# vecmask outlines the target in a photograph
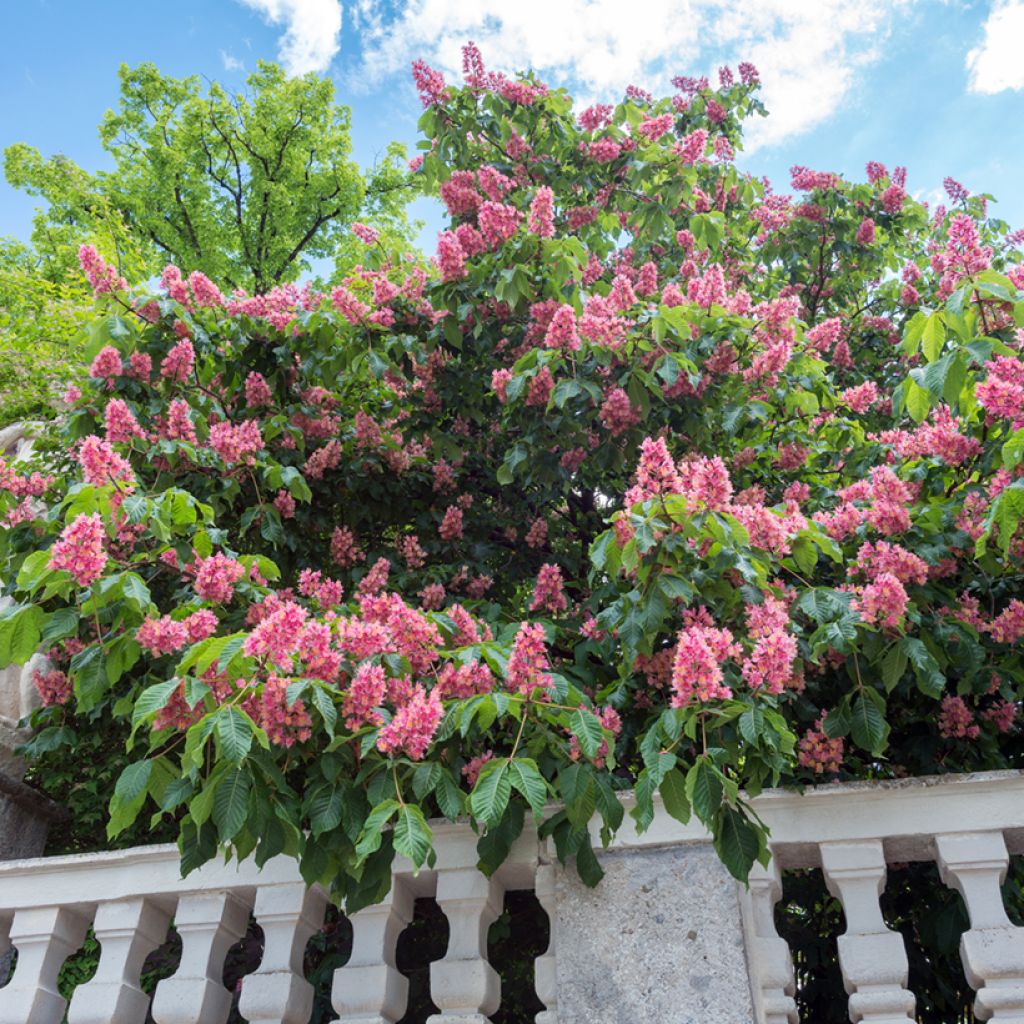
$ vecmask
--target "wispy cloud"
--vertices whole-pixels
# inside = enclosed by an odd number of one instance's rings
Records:
[[[1021,52],[1024,41],[1024,0],[995,0],[983,27],[984,36],[981,44],[967,53],[968,87],[972,93],[995,94],[1003,91],[1024,89],[1024,59]]]
[[[812,128],[832,115],[849,97],[864,69],[880,57],[894,17],[913,0],[814,0],[629,0],[516,0],[414,0],[396,10],[387,0],[355,0],[350,11],[362,45],[361,79],[371,86],[419,56],[456,75],[461,67],[461,46],[471,38],[479,45],[489,66],[510,70],[531,67],[558,84],[568,84],[589,98],[619,95],[628,83],[665,88],[673,74],[709,72],[719,63],[750,60],[761,69],[763,97],[773,117],[752,126],[747,148],[773,144]]]
[[[222,49],[220,55],[225,70],[230,71],[239,71],[244,70],[245,66],[243,61],[235,57],[228,52]]]
[[[300,75],[310,71],[325,72],[339,50],[342,24],[342,8],[339,0],[239,0],[245,5],[257,11],[272,25],[283,25],[285,30],[279,41],[278,57],[289,75]]]

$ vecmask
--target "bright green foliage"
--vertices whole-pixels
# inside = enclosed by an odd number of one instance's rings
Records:
[[[261,61],[243,93],[232,94],[215,82],[204,93],[198,76],[174,79],[150,64],[120,68],[121,100],[119,109],[108,111],[100,127],[101,138],[117,168],[90,174],[62,155],[46,159],[24,143],[5,150],[5,172],[10,183],[48,201],[49,209],[38,215],[33,239],[40,251],[50,251],[54,236],[67,245],[107,238],[120,254],[126,231],[141,250],[142,262],[122,261],[122,272],[138,278],[157,272],[170,262],[187,272],[199,269],[225,286],[262,290],[298,277],[311,258],[334,256],[353,220],[370,219],[402,236],[407,230],[403,210],[411,194],[398,147],[391,147],[379,165],[365,177],[351,159],[350,112],[335,102],[333,82],[312,74],[290,80],[279,66]]]
[[[77,266],[71,270],[51,261],[37,259],[30,248],[11,239],[0,239],[0,426],[21,419],[42,418],[50,416],[65,386],[79,368],[77,359],[78,339],[92,314],[92,297]]]

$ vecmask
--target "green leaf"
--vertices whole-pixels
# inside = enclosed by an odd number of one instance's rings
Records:
[[[469,806],[474,817],[488,826],[493,826],[500,820],[511,796],[511,782],[508,768],[509,762],[505,759],[498,759],[486,763],[481,771],[470,797]]]
[[[40,638],[41,645],[50,645],[61,639],[76,635],[79,621],[79,614],[76,608],[65,607],[54,610],[48,617],[41,631]]]
[[[396,851],[410,860],[417,870],[425,863],[430,852],[432,841],[432,832],[420,808],[413,804],[405,804],[400,808],[394,827],[394,846]]]
[[[904,668],[907,658],[914,667],[918,688],[922,693],[937,699],[944,693],[946,683],[945,676],[936,659],[921,639],[910,637],[903,637],[898,648],[904,655]]]
[[[601,743],[604,739],[603,728],[599,719],[591,711],[581,708],[571,713],[569,717],[569,730],[577,739],[584,756],[591,760],[597,756]]]
[[[763,710],[755,705],[740,715],[737,723],[740,734],[751,745],[757,745],[765,727],[765,716]]]
[[[439,808],[446,818],[453,821],[463,814],[465,797],[462,791],[447,771],[442,770],[442,774],[435,791],[435,795]]]
[[[911,377],[905,380],[904,387],[906,408],[913,420],[917,423],[923,422],[927,417],[931,409],[932,399],[928,389],[919,385],[916,380]]]
[[[724,788],[721,780],[708,757],[702,755],[690,769],[686,778],[686,796],[699,817],[705,824],[709,824],[721,805]]]
[[[141,615],[145,615],[148,611],[151,604],[151,595],[149,589],[141,578],[136,573],[128,573],[124,575],[122,591],[125,601]]]
[[[908,657],[903,647],[898,644],[893,644],[888,651],[881,664],[881,674],[887,693],[892,691],[902,677],[908,662]]]
[[[150,759],[131,763],[123,769],[115,785],[115,796],[126,802],[132,801],[145,792],[152,771],[153,763]]]
[[[311,696],[312,703],[322,717],[328,735],[333,737],[338,715],[337,710],[330,696],[323,687],[313,685]]]
[[[31,594],[40,588],[50,576],[57,572],[49,567],[50,554],[49,550],[34,551],[26,557],[18,573],[16,582],[18,590],[25,591]]]
[[[227,773],[216,786],[212,815],[221,843],[230,842],[241,829],[247,820],[251,779],[248,773],[240,768],[234,768]]]
[[[413,774],[412,787],[417,800],[422,801],[434,791],[440,781],[443,769],[437,762],[420,763]]]
[[[151,686],[144,690],[135,702],[132,718],[133,727],[149,715],[153,714],[163,708],[180,685],[182,680],[175,678]]]
[[[400,807],[398,800],[388,799],[375,806],[364,822],[359,839],[356,845],[357,862],[360,863],[379,849],[382,841],[383,828]]]
[[[732,875],[739,881],[746,882],[753,865],[758,858],[761,848],[758,832],[743,813],[734,808],[725,806],[715,821],[714,834],[714,846],[722,862]]]
[[[324,786],[316,794],[309,806],[309,820],[312,833],[316,837],[337,827],[341,822],[344,806],[344,789],[339,786]]]
[[[41,627],[46,617],[39,607],[32,605],[8,607],[0,616],[0,669],[12,663],[24,665],[38,650],[41,640]]]
[[[586,885],[592,888],[598,884],[603,877],[604,873],[596,857],[590,844],[589,836],[586,836],[576,851],[576,867],[580,878]]]
[[[926,320],[921,337],[922,349],[927,361],[931,363],[937,360],[945,344],[945,328],[942,318],[942,314],[936,311],[931,314]]]
[[[240,763],[248,754],[251,748],[253,736],[252,723],[246,714],[235,706],[225,706],[218,710],[216,716],[217,720],[216,731],[221,743],[222,753],[227,760]]]
[[[691,815],[691,806],[686,794],[686,779],[678,769],[674,768],[664,776],[660,786],[660,793],[666,810],[671,816],[684,824],[689,822]]]
[[[512,787],[521,793],[525,798],[533,811],[536,819],[540,819],[547,799],[548,787],[536,764],[532,759],[524,758],[517,758],[509,762],[509,777]]]
[[[884,701],[876,691],[865,689],[860,693],[851,706],[851,736],[858,746],[876,756],[884,750],[888,729],[884,716],[885,706]]]

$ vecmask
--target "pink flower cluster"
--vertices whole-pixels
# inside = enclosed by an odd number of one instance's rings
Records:
[[[391,721],[380,730],[377,741],[377,749],[390,756],[400,752],[415,760],[421,759],[428,749],[443,715],[443,706],[436,690],[427,693],[422,685],[417,685],[408,700],[399,707]]]
[[[544,342],[547,347],[569,351],[580,350],[581,343],[577,328],[575,313],[571,305],[563,304],[557,310],[551,320],[545,335]]]
[[[211,610],[202,609],[182,620],[174,620],[168,615],[157,618],[148,618],[139,627],[136,633],[136,640],[143,648],[156,657],[175,652],[190,643],[195,643],[213,635],[218,627],[218,619]]]
[[[171,348],[161,365],[160,375],[172,381],[185,381],[191,373],[195,364],[195,351],[190,339],[184,338]]]
[[[333,561],[342,568],[348,568],[365,559],[365,553],[359,549],[353,530],[346,526],[334,527],[331,543],[331,556]]]
[[[541,625],[522,622],[513,642],[506,673],[506,679],[509,689],[515,692],[530,694],[536,687],[547,688],[551,683],[545,633]]]
[[[463,538],[463,511],[458,505],[452,505],[447,507],[438,531],[441,538],[447,541],[457,540]]]
[[[258,420],[246,420],[238,424],[222,421],[211,426],[209,433],[209,445],[227,465],[243,462],[252,462],[251,458],[245,458],[266,447]]]
[[[980,734],[980,728],[974,720],[974,716],[961,696],[948,695],[942,699],[938,723],[939,734],[948,739],[976,739]]]
[[[301,698],[290,705],[286,697],[290,680],[271,674],[264,683],[258,699],[246,706],[259,726],[263,728],[271,742],[287,748],[298,742],[304,742],[312,736],[312,720]]]
[[[550,186],[540,186],[531,202],[528,220],[528,230],[542,238],[549,238],[554,237],[554,194]]]
[[[620,436],[640,421],[640,412],[632,404],[625,390],[619,386],[608,392],[600,409],[599,416],[600,421],[614,437]]]
[[[77,459],[82,468],[84,478],[87,483],[98,487],[114,485],[125,491],[130,492],[134,489],[135,476],[130,464],[114,450],[110,443],[94,435],[84,439],[79,449]]]
[[[1010,419],[1013,431],[1024,427],[1024,360],[1011,356],[998,356],[984,365],[988,372],[985,380],[977,384],[975,392],[978,401],[992,417]]]
[[[32,681],[45,707],[66,705],[71,698],[73,691],[72,684],[64,672],[54,669],[44,673],[35,668],[32,674]]]
[[[564,581],[561,568],[557,564],[546,563],[541,568],[538,574],[533,596],[529,607],[531,611],[545,610],[554,615],[568,610],[568,601],[564,591]]]
[[[893,629],[898,628],[902,621],[908,601],[908,596],[900,580],[890,572],[881,572],[875,578],[851,603],[851,609],[858,613],[863,622]]]
[[[844,741],[841,737],[829,738],[824,731],[824,723],[827,713],[823,712],[813,728],[806,731],[798,745],[798,761],[801,766],[811,770],[816,774],[831,774],[839,771],[844,753]]]
[[[722,664],[729,659],[739,657],[740,647],[734,641],[731,631],[714,627],[706,614],[683,628],[678,634],[670,681],[673,689],[672,707],[683,707],[695,702],[705,703],[712,700],[731,698],[732,689],[725,684]]]
[[[118,274],[114,266],[107,264],[92,245],[81,245],[78,254],[79,262],[89,281],[94,293],[98,295],[115,291],[124,291],[128,288],[126,279]]]
[[[241,563],[222,553],[217,553],[207,558],[196,560],[194,588],[200,598],[225,605],[230,602],[234,594],[234,586],[245,574],[245,568]]]
[[[106,531],[99,513],[88,514],[80,514],[66,526],[50,550],[49,566],[54,569],[68,571],[80,586],[89,586],[101,576],[107,562],[106,541]]]

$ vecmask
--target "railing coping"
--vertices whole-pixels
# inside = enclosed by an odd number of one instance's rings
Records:
[[[820,843],[881,840],[889,861],[933,859],[935,835],[958,832],[1000,831],[1011,852],[1024,852],[1024,771],[1013,770],[824,785],[800,790],[767,790],[751,800],[752,807],[771,829],[769,842],[780,868],[820,866]],[[294,859],[280,854],[259,869],[251,859],[242,862],[214,859],[182,879],[177,846],[170,844],[0,862],[0,911],[42,904],[83,904],[144,894],[167,895],[216,888],[247,889],[302,880]],[[398,856],[394,871],[416,890],[428,891],[439,871],[475,869],[477,834],[463,821],[434,820],[432,824],[438,857],[436,867],[415,873],[412,864]],[[695,817],[684,826],[658,805],[653,825],[641,835],[628,815],[609,849],[622,850],[709,841],[708,833]],[[540,842],[529,820],[502,871],[507,885],[529,887],[535,866],[555,859],[548,841]],[[599,827],[596,819],[592,824],[596,847]]]

